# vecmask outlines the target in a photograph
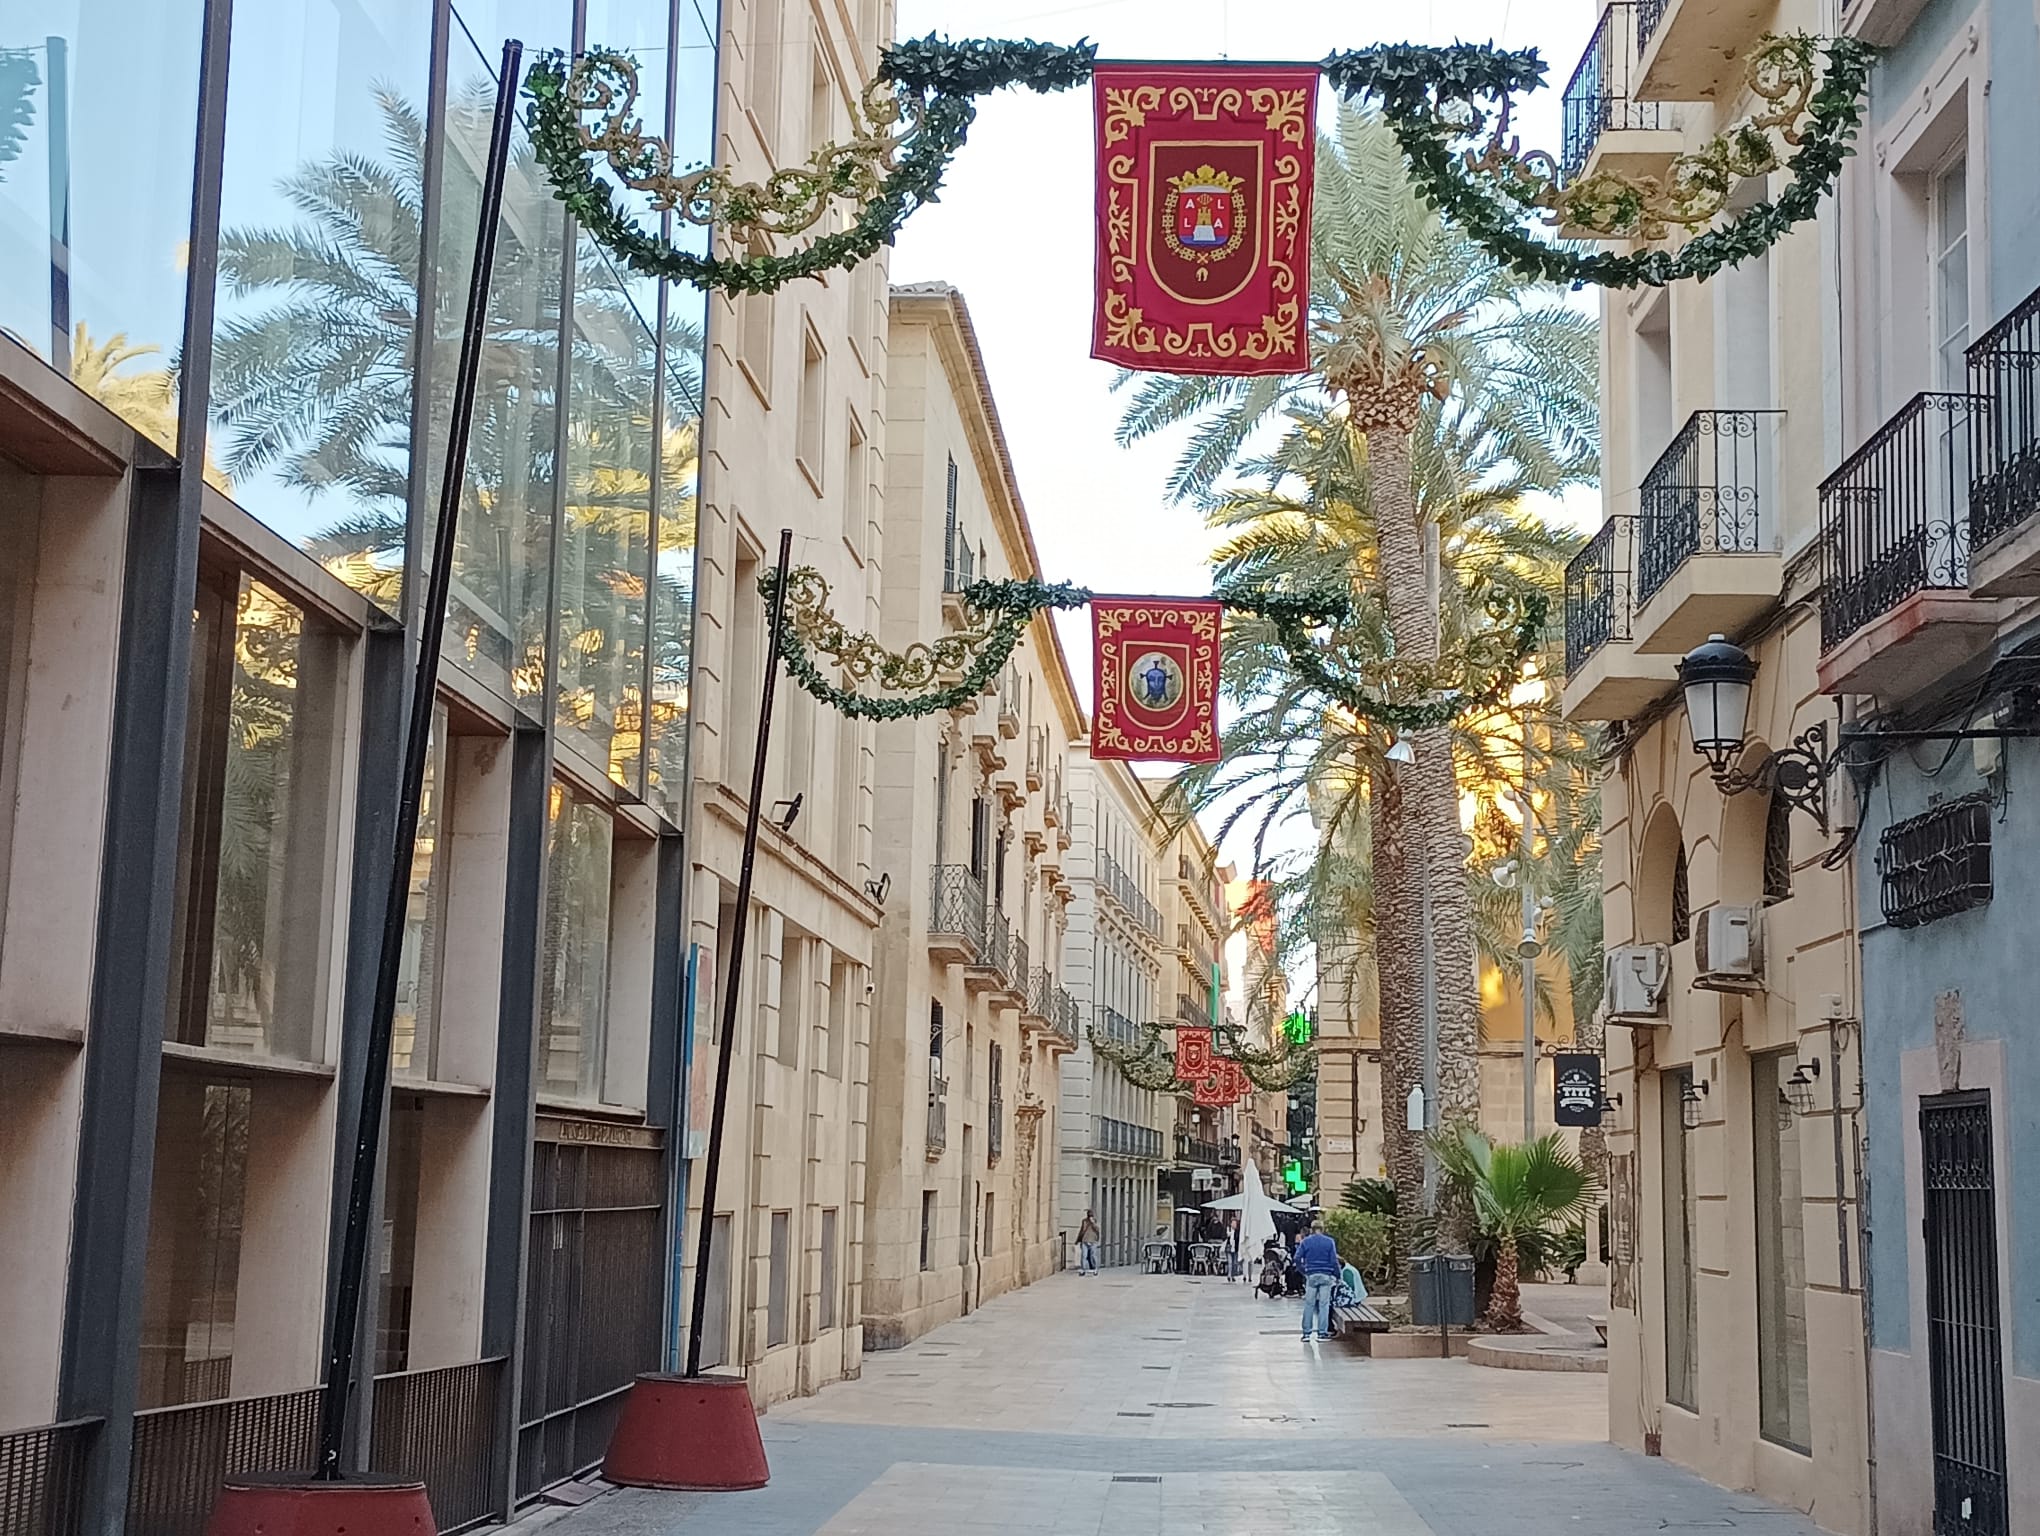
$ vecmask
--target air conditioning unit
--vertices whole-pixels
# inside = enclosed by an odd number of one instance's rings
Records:
[[[1663,944],[1643,944],[1612,947],[1605,956],[1605,999],[1611,1023],[1648,1023],[1664,1019],[1664,998],[1670,974],[1669,949]]]
[[[1750,905],[1716,905],[1697,915],[1694,934],[1695,988],[1728,992],[1758,992],[1763,990],[1763,957],[1761,912]]]

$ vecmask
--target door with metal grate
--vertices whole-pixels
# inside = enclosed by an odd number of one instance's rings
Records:
[[[1920,1111],[1925,1201],[1924,1240],[1935,1484],[1934,1536],[2006,1536],[2009,1531],[2003,1377],[1990,1100],[1986,1092],[1971,1092],[1924,1098]]]

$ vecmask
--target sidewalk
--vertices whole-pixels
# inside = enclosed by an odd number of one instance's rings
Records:
[[[1455,1360],[1366,1360],[1339,1344],[1301,1345],[1295,1303],[1261,1301],[1239,1285],[1111,1271],[1098,1280],[1059,1277],[1003,1299],[897,1353],[866,1356],[864,1378],[774,1410],[763,1426],[774,1482],[760,1493],[698,1496],[619,1491],[546,1523],[547,1536],[819,1536],[1216,1536],[1275,1530],[1285,1536],[1626,1536],[1670,1526],[1761,1529],[1768,1536],[1814,1536],[1812,1523],[1605,1444],[1606,1378],[1483,1370]]]

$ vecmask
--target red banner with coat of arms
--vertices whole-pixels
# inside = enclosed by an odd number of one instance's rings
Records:
[[[1101,65],[1095,70],[1097,279],[1093,355],[1137,370],[1207,375],[1279,374],[1306,371],[1310,223],[1315,143],[1316,67],[1278,67]]]
[[[1094,700],[1090,755],[1097,759],[1215,762],[1220,756],[1217,722],[1219,639],[1223,608],[1216,600],[1153,598],[1099,598],[1092,601]]]

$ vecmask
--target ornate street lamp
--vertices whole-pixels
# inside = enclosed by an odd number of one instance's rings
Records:
[[[1821,1064],[1817,1058],[1796,1063],[1794,1071],[1784,1086],[1783,1091],[1794,1113],[1802,1116],[1812,1112],[1816,1103],[1815,1084],[1820,1076]]]
[[[1695,1080],[1689,1077],[1681,1088],[1681,1119],[1683,1128],[1688,1131],[1695,1131],[1701,1123],[1705,1098],[1710,1090],[1710,1083],[1705,1080]]]
[[[1695,749],[1707,760],[1715,786],[1725,796],[1758,789],[1812,815],[1824,836],[1828,831],[1827,779],[1842,760],[1839,752],[1829,749],[1826,723],[1815,723],[1788,747],[1771,752],[1749,770],[1737,766],[1747,744],[1750,697],[1758,666],[1748,653],[1719,633],[1684,656],[1678,670]]]

